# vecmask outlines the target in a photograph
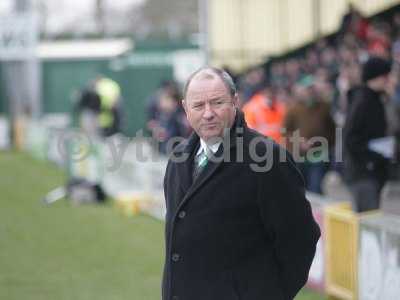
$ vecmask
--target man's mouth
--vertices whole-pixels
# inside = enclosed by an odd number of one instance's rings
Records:
[[[213,128],[217,126],[219,124],[215,123],[211,123],[207,124],[204,124],[203,127],[208,128]]]

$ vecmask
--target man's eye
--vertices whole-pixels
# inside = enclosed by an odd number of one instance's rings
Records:
[[[195,109],[201,109],[203,106],[203,104],[197,104],[192,107]]]

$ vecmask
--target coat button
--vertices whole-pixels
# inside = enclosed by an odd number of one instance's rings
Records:
[[[178,253],[174,253],[172,256],[172,260],[175,262],[178,262],[180,258],[180,255]]]
[[[178,215],[179,218],[181,219],[185,218],[186,214],[186,212],[184,211],[180,211]]]

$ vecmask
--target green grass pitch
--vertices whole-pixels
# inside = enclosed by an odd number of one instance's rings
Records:
[[[147,216],[123,217],[110,204],[97,206],[85,206],[75,207],[63,199],[47,207],[40,203],[41,198],[50,190],[64,183],[65,178],[61,170],[49,163],[37,161],[24,154],[0,151],[0,299],[13,300],[120,300],[128,299],[141,300],[160,300],[160,284],[164,250],[163,237],[163,223]],[[325,298],[308,291],[303,291],[295,300],[320,300]]]

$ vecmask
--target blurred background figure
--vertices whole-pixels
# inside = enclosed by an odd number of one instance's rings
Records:
[[[353,209],[358,212],[362,212],[379,208],[380,193],[384,185],[388,178],[388,171],[389,161],[387,157],[373,149],[372,143],[378,143],[379,139],[387,136],[387,124],[384,103],[385,99],[383,94],[388,90],[389,75],[391,68],[390,62],[378,57],[371,57],[363,66],[362,77],[363,83],[362,87],[355,95],[348,109],[348,114],[346,119],[344,140],[345,166],[345,177],[349,185],[354,198],[353,203]]]
[[[100,101],[99,123],[103,136],[108,137],[120,132],[121,126],[121,112],[120,108],[121,98],[121,92],[120,87],[117,82],[109,78],[104,77],[100,77],[95,84],[95,90],[99,97]]]
[[[265,70],[261,67],[254,67],[249,70],[242,75],[239,80],[239,90],[240,98],[242,105],[249,101],[250,98],[264,87],[265,75]]]
[[[322,194],[322,189],[321,184],[324,177],[329,168],[330,156],[330,151],[334,146],[335,124],[330,112],[330,104],[329,99],[323,98],[323,94],[318,90],[315,77],[307,76],[293,87],[294,101],[288,108],[283,124],[285,130],[285,144],[287,148],[292,154],[304,176],[306,187],[309,191]],[[311,151],[312,147],[315,151]]]
[[[243,112],[244,112],[246,121],[249,127],[271,138],[278,143],[282,143],[282,124],[286,109],[286,105],[277,96],[276,89],[272,87],[266,82],[261,91],[252,96],[249,100],[243,107]]]
[[[181,107],[181,100],[175,97],[171,93],[165,92],[160,94],[157,109],[158,112],[156,117],[153,121],[152,128],[151,126],[152,137],[157,141],[158,149],[162,154],[168,154],[180,142],[177,140],[173,140],[174,138],[187,136],[189,131],[188,128],[185,115]]]
[[[85,87],[80,94],[80,95],[74,111],[78,114],[79,123],[80,127],[89,133],[106,137],[108,137],[120,132],[121,128],[121,93],[119,84],[111,79],[103,76],[99,76]]]
[[[180,99],[180,91],[177,82],[170,80],[163,80],[160,84],[158,88],[147,98],[146,103],[146,115],[147,121],[146,125],[147,129],[151,132],[154,125],[154,121],[158,118],[159,110],[159,104],[161,95],[166,94],[170,95],[173,99]]]
[[[341,64],[338,77],[336,82],[336,86],[338,93],[336,100],[335,121],[342,126],[344,125],[344,119],[346,114],[347,108],[351,103],[356,92],[360,88],[361,80],[361,72],[360,65],[356,63],[352,63],[348,65]]]
[[[186,137],[190,132],[189,126],[186,119],[181,103],[181,96],[177,82],[171,81],[163,81],[160,86],[147,100],[147,128],[153,138],[156,142],[158,151],[163,154],[169,154],[168,151],[171,151],[177,143],[167,144],[172,139],[178,137]]]
[[[74,106],[73,116],[75,120],[74,121],[75,124],[91,135],[100,136],[100,129],[98,117],[100,110],[101,103],[100,102],[100,98],[96,90],[96,79],[87,84],[78,94],[78,98]]]
[[[362,14],[351,2],[348,7],[347,13],[343,16],[339,31],[342,36],[344,36],[349,33],[355,36],[362,41],[365,41],[367,34],[369,24],[365,17],[364,18]]]

